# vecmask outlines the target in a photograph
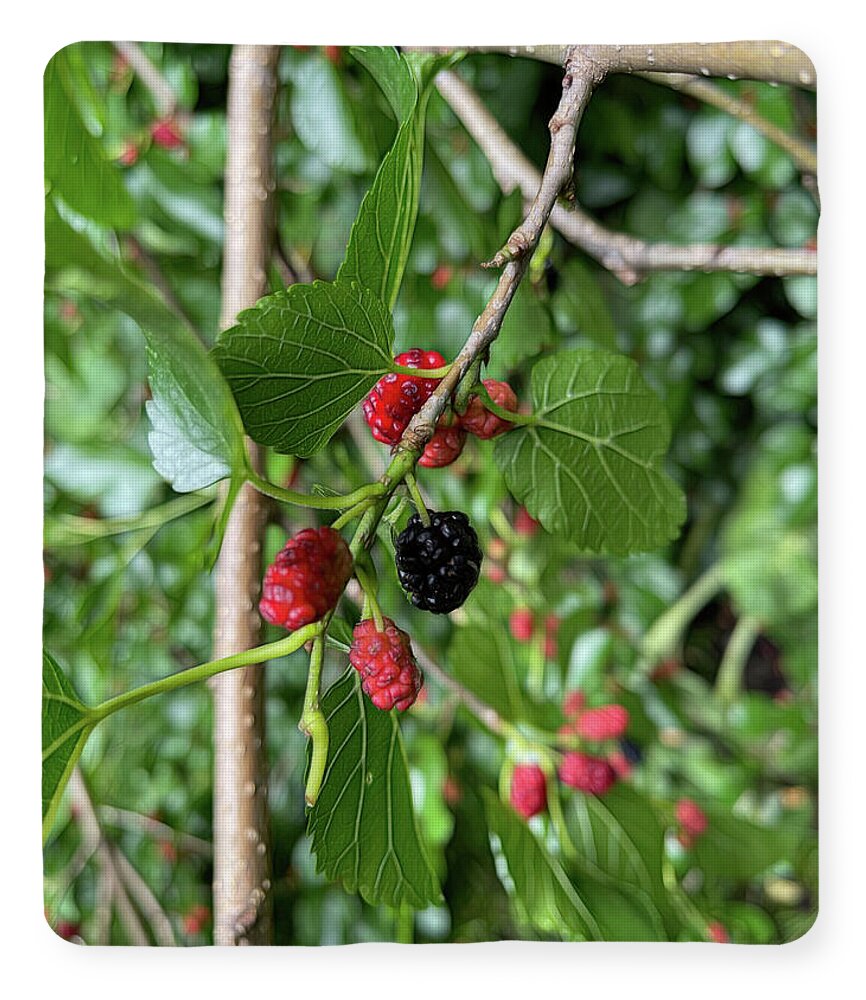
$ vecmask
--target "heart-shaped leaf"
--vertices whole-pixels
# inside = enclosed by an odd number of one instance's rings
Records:
[[[647,386],[634,362],[626,357],[598,350],[575,350],[551,355],[533,366],[531,384],[535,422],[500,437],[495,446],[495,457],[511,492],[548,531],[569,538],[587,552],[622,555],[656,548],[675,537],[685,517],[685,496],[660,466],[671,435],[664,404]]]

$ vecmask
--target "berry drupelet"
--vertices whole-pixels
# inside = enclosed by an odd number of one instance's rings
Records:
[[[425,525],[418,514],[413,514],[404,530],[396,540],[396,565],[399,580],[414,606],[438,614],[447,613],[462,606],[477,583],[483,557],[476,534],[465,514],[459,511],[430,512],[430,525]]]
[[[396,445],[412,418],[432,394],[441,379],[417,377],[392,372],[380,378],[362,405],[364,417],[375,439],[392,447]],[[446,363],[444,357],[436,351],[423,351],[417,348],[396,356],[395,362],[401,366],[420,370],[442,368]]]
[[[363,690],[377,708],[386,711],[396,708],[400,711],[405,711],[416,701],[423,684],[423,676],[412,652],[409,636],[397,627],[391,619],[385,617],[383,621],[384,631],[378,631],[374,619],[366,619],[355,626],[349,657],[351,664],[361,674]]]
[[[352,569],[352,556],[343,538],[329,526],[316,529],[304,529],[288,541],[265,572],[259,609],[263,618],[270,623],[284,628],[291,632],[320,619],[335,607],[351,575]]]

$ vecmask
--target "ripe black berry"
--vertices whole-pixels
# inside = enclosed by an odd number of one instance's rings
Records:
[[[441,512],[430,512],[431,525],[424,525],[418,514],[412,515],[407,526],[396,540],[396,563],[399,580],[414,606],[441,615],[462,606],[477,583],[483,558],[477,536],[466,515],[459,511]]]

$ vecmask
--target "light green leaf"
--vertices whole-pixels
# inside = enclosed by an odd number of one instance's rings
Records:
[[[487,372],[494,377],[503,377],[518,368],[525,359],[537,356],[551,343],[554,332],[549,309],[539,298],[527,282],[522,282],[507,312],[491,354],[491,362]]]
[[[398,122],[402,122],[412,114],[417,100],[418,90],[412,71],[404,58],[391,46],[350,46],[350,52],[372,75],[388,100]]]
[[[64,49],[56,53],[46,67],[44,78],[45,178],[71,207],[85,216],[108,226],[127,227],[132,225],[135,215],[134,203],[125,188],[119,169],[106,158],[98,140],[87,131],[75,102],[75,93],[68,51]]]
[[[329,61],[320,58],[303,60],[294,70],[291,103],[292,121],[298,136],[305,146],[331,167],[360,174],[368,167],[368,158],[357,132],[351,107],[338,72]]]
[[[490,831],[496,838],[492,845],[495,855],[499,855],[497,869],[504,862],[507,873],[506,885],[525,912],[528,922],[541,933],[563,940],[601,940],[604,936],[600,926],[561,866],[536,839],[524,821],[488,790],[484,790],[485,811]]]
[[[49,283],[59,290],[81,292],[123,311],[139,325],[145,338],[152,397],[145,405],[153,427],[149,439],[156,470],[179,492],[193,492],[229,476],[242,477],[246,464],[243,425],[230,390],[214,360],[188,325],[117,261],[102,255],[84,233],[77,232],[50,207],[46,217],[47,270]]]
[[[389,312],[374,292],[353,284],[316,282],[312,285],[295,285],[261,300],[255,307],[238,315],[238,324],[222,334],[213,352],[231,387],[246,428],[252,439],[286,453],[307,457],[321,449],[341,425],[349,413],[392,366],[393,328]]]
[[[635,363],[626,357],[590,349],[556,353],[534,365],[530,382],[536,422],[499,437],[493,454],[511,492],[548,531],[567,537],[589,552],[619,555],[656,548],[675,537],[685,517],[685,502],[682,492],[660,467],[670,436],[666,407],[645,383]]]
[[[616,351],[616,332],[614,322],[598,281],[598,277],[579,259],[573,258],[563,267],[558,288],[553,297],[552,309],[560,331],[564,334],[578,333],[604,349]]]
[[[43,843],[50,832],[64,790],[95,723],[90,712],[78,698],[72,686],[57,663],[47,651],[43,651],[42,700],[42,803]]]
[[[329,880],[341,880],[348,892],[358,892],[370,904],[405,905],[418,909],[441,901],[441,892],[426,851],[414,812],[407,762],[396,714],[377,710],[362,693],[358,674],[351,668],[327,692],[321,702],[329,727],[329,751],[322,790],[309,816],[308,830],[317,859],[317,867]]]

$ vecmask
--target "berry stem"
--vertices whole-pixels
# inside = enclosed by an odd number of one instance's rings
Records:
[[[247,478],[251,485],[261,493],[279,501],[305,507],[322,510],[341,510],[352,507],[368,499],[380,497],[384,491],[384,485],[379,482],[367,485],[345,495],[327,496],[318,496],[296,492],[269,482],[250,469],[247,473]]]
[[[572,860],[578,857],[578,853],[569,833],[562,809],[558,784],[556,780],[555,772],[548,767],[544,767],[547,783],[547,798],[548,810],[554,827],[557,833],[557,839],[564,855]]]
[[[366,569],[355,563],[355,575],[365,595],[364,615],[365,619],[371,615],[375,622],[377,631],[383,632],[385,628],[382,614],[377,599],[376,586]],[[366,614],[369,608],[370,615]]]
[[[332,522],[330,527],[337,531],[341,530],[345,526],[362,515],[366,510],[376,502],[379,497],[375,495],[363,499],[345,511]]]
[[[724,705],[729,705],[735,701],[742,687],[743,673],[750,654],[760,633],[760,622],[751,615],[743,615],[738,620],[728,640],[716,678],[714,692],[716,699]]]
[[[419,489],[414,473],[407,471],[404,476],[404,480],[422,522],[425,526],[429,526],[431,522],[430,516]]]
[[[493,401],[483,383],[477,383],[471,389],[469,395],[476,395],[485,409],[509,423],[525,426],[531,426],[539,423],[538,417],[533,414],[523,414],[505,409]]]
[[[321,672],[324,656],[324,629],[320,623],[319,633],[315,636],[312,645],[303,709],[298,728],[311,739],[311,756],[305,791],[305,800],[308,806],[314,806],[320,792],[326,766],[329,742],[329,734],[327,722],[319,704],[319,695]]]
[[[444,366],[437,368],[414,368],[400,365],[395,362],[391,366],[391,371],[398,374],[411,376],[415,378],[434,379],[440,379],[446,376],[449,372],[452,366],[450,363]]]
[[[724,581],[724,570],[722,564],[715,564],[694,582],[653,624],[642,640],[641,651],[647,670],[651,669],[661,660],[677,653],[684,631],[695,616],[716,594],[722,588]]]
[[[321,623],[312,623],[275,642],[261,645],[248,650],[190,668],[133,689],[101,703],[88,713],[89,721],[95,723],[122,709],[156,695],[175,690],[210,678],[225,671],[260,663],[287,655],[295,651],[317,634]]]

